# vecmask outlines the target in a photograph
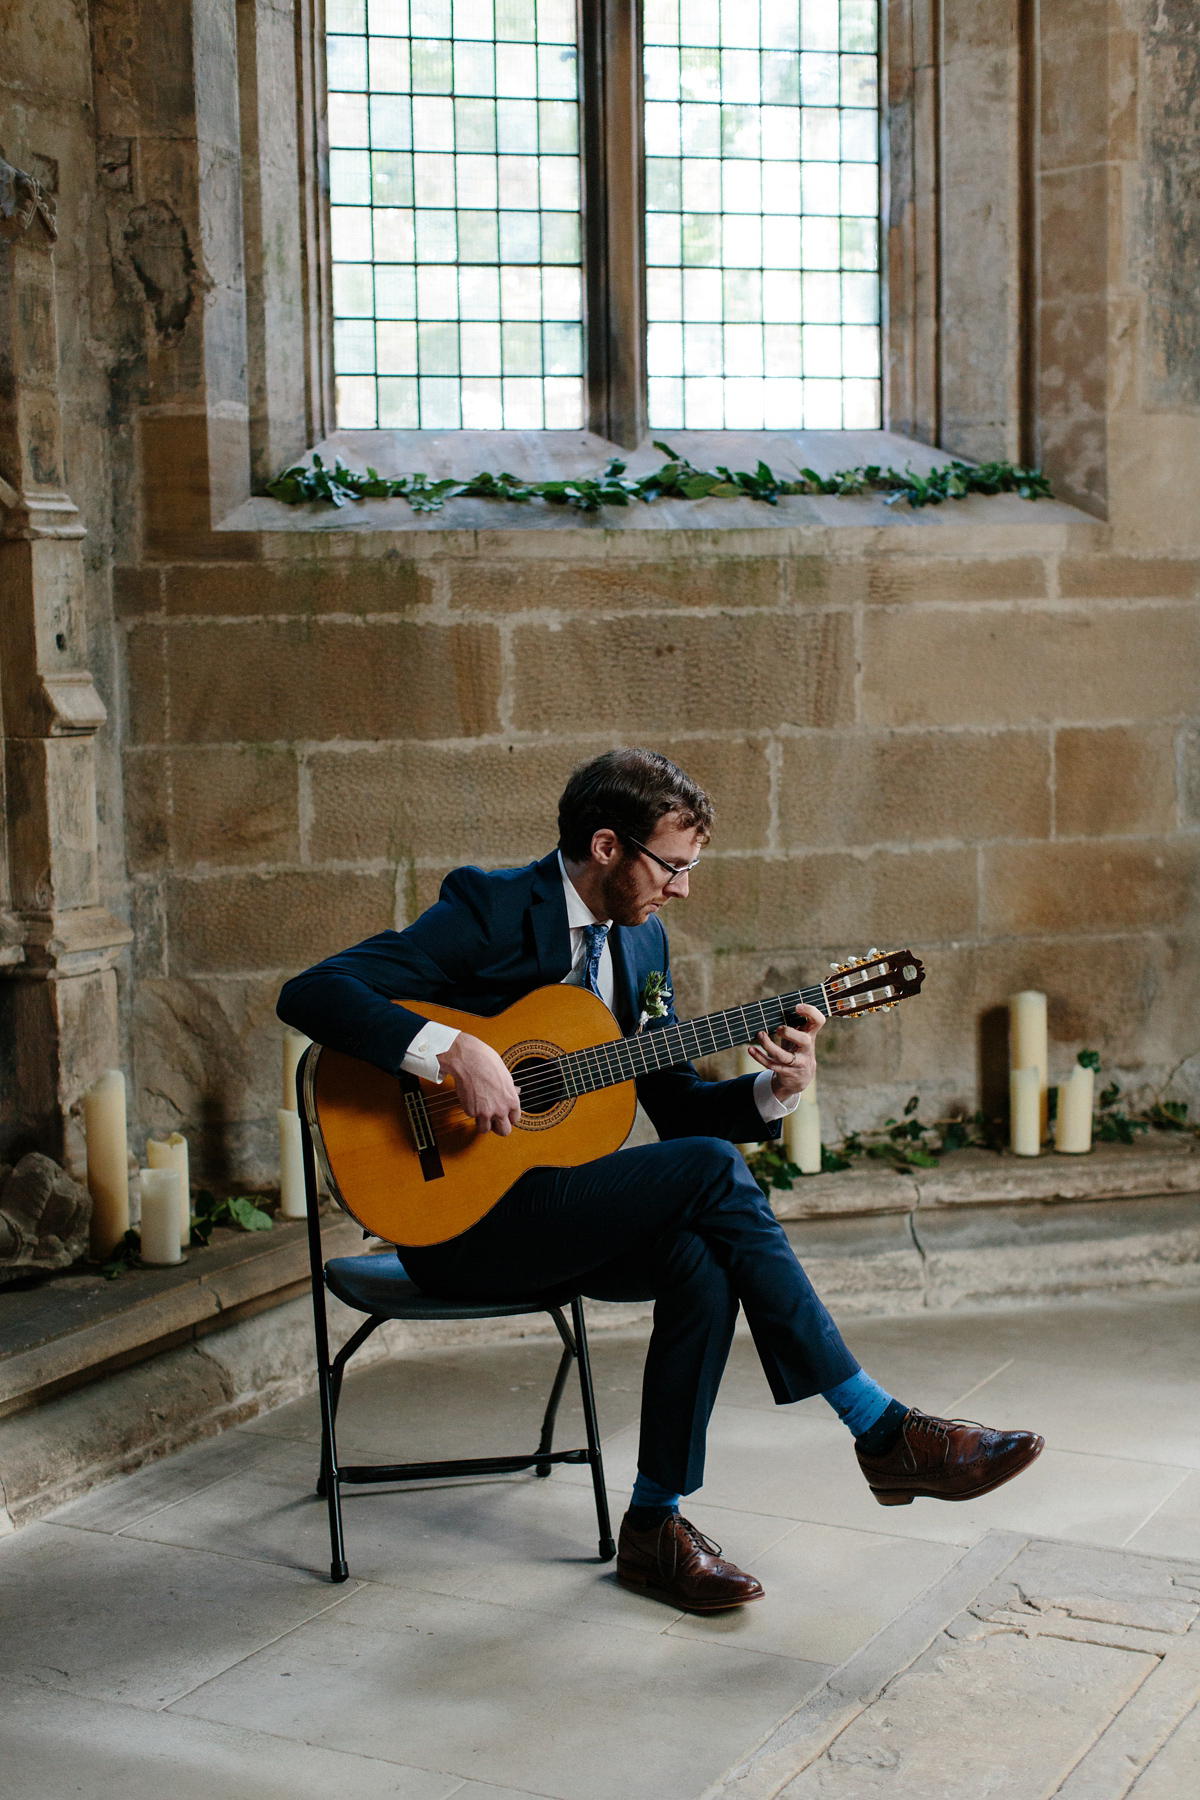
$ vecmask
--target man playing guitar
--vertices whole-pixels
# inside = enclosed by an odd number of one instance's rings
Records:
[[[774,1038],[763,1031],[750,1051],[759,1074],[705,1083],[689,1063],[640,1076],[636,1091],[661,1140],[569,1168],[532,1168],[476,1223],[445,1242],[398,1248],[407,1273],[427,1292],[457,1299],[498,1299],[575,1284],[596,1299],[654,1300],[654,1322],[644,1370],[637,1480],[618,1538],[617,1577],[625,1586],[697,1613],[724,1610],[762,1597],[762,1584],[727,1560],[677,1509],[702,1482],[706,1431],[741,1307],[777,1404],[822,1394],[849,1427],[863,1474],[881,1505],[907,1504],[916,1496],[963,1501],[989,1492],[1027,1467],[1044,1447],[1041,1436],[934,1418],[893,1398],[861,1369],[809,1281],[735,1144],[774,1137],[815,1074],[815,1040],[826,1015],[802,1002]],[[539,862],[516,870],[458,869],[445,878],[438,902],[403,932],[385,932],[312,968],[283,987],[278,1014],[320,1043],[389,1072],[447,1081],[479,1132],[507,1136],[522,1119],[519,1090],[501,1056],[478,1037],[426,1019],[396,1001],[435,1002],[487,1017],[551,982],[575,983],[601,996],[627,1035],[645,1023],[646,999],[660,996],[673,1025],[668,944],[659,913],[670,899],[687,899],[690,874],[711,834],[715,812],[707,795],[683,771],[655,752],[623,748],[576,768],[559,803],[559,848]]]

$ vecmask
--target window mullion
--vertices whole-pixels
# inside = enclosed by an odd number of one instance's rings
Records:
[[[626,448],[635,448],[647,433],[644,213],[644,135],[642,14],[640,0],[579,0],[583,109],[588,429]]]

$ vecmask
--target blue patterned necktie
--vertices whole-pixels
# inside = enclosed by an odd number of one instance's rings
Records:
[[[586,945],[583,986],[599,996],[598,975],[601,957],[608,931],[608,926],[594,924],[583,927]]]

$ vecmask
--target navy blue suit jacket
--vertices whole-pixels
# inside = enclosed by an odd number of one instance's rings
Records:
[[[564,892],[556,851],[539,862],[518,869],[489,871],[464,866],[445,877],[438,901],[403,932],[386,931],[311,968],[284,985],[278,1004],[279,1017],[318,1042],[369,1062],[391,1074],[400,1074],[403,1056],[425,1021],[393,1000],[426,1000],[484,1016],[494,1015],[537,987],[560,983],[571,968],[571,947]],[[763,1122],[753,1098],[754,1076],[709,1084],[688,1064],[639,1078],[637,1094],[661,1138],[716,1135],[737,1142],[778,1136],[781,1126]],[[654,914],[643,926],[611,929],[615,1014],[625,1034],[635,1030],[647,975],[658,972],[671,988],[668,943],[662,924]],[[677,1022],[672,999],[666,1018],[655,1022],[659,1026]]]

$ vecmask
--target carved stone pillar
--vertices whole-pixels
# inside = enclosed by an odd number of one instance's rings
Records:
[[[53,251],[56,232],[53,203],[36,180],[8,164],[0,149],[0,704],[3,722],[7,841],[0,883],[0,1038],[5,1096],[0,1120],[0,1153],[36,1148],[59,1160],[78,1160],[80,1146],[67,1144],[69,1110],[95,1075],[119,1061],[114,960],[133,934],[99,904],[93,735],[105,721],[105,709],[86,670],[82,543],[85,532],[63,483]]]

